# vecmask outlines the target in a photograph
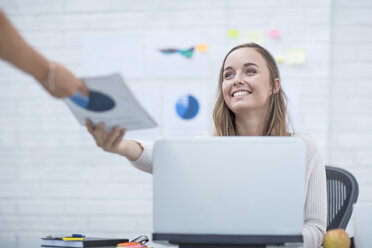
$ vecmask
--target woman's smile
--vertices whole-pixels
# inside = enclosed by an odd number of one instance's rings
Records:
[[[234,98],[242,98],[251,94],[251,91],[245,90],[236,90],[230,95]]]

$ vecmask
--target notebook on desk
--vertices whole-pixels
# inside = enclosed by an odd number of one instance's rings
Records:
[[[207,138],[188,138],[159,140],[155,143],[154,154],[153,182],[154,186],[154,227],[153,240],[158,241],[165,241],[178,244],[198,243],[221,244],[281,244],[293,242],[302,242],[305,172],[305,146],[302,140],[291,137],[209,137]]]

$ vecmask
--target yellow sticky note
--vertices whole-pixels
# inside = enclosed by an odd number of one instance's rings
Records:
[[[288,50],[287,57],[287,61],[288,65],[301,65],[305,63],[305,50],[302,48],[289,48]]]
[[[253,42],[258,44],[261,45],[263,44],[263,33],[260,31],[248,31],[247,34],[247,42]]]
[[[208,45],[206,44],[198,44],[197,46],[196,44],[195,50],[199,52],[206,52],[208,49]]]
[[[239,36],[239,31],[234,29],[232,29],[228,31],[228,37],[231,38],[238,38]]]
[[[279,63],[282,63],[284,60],[284,58],[280,56],[275,56],[275,60]]]

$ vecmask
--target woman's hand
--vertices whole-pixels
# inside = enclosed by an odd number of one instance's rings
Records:
[[[86,125],[89,132],[94,138],[96,142],[96,144],[100,147],[105,151],[119,154],[123,156],[132,161],[139,159],[143,152],[143,147],[137,142],[133,140],[127,140],[123,139],[126,131],[125,129],[121,129],[117,126],[109,133],[105,133],[104,130],[105,124],[101,123],[95,127],[93,125],[91,121],[88,118],[86,121]]]
[[[109,133],[104,132],[105,123],[101,123],[95,127],[94,127],[92,123],[88,118],[86,121],[86,125],[89,132],[92,135],[96,142],[97,146],[101,147],[104,151],[120,154],[124,156],[125,156],[125,143],[123,139],[126,130],[125,129],[121,129],[117,126]]]

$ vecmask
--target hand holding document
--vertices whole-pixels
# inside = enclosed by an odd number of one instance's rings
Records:
[[[119,74],[116,74],[109,76],[86,78],[82,79],[88,88],[89,90],[89,98],[85,98],[83,95],[77,94],[64,100],[74,115],[81,125],[85,126],[85,119],[90,119],[95,126],[101,122],[105,123],[105,132],[109,132],[117,125],[127,130],[131,130],[153,128],[157,126],[156,122],[152,118],[139,103],[133,95]]]

